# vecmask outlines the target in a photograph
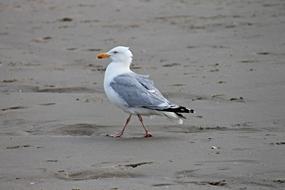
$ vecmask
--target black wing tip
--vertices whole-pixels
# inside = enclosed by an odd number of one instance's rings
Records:
[[[183,106],[178,106],[180,107],[173,108],[169,108],[162,110],[165,111],[166,111],[178,113],[194,113],[196,112],[192,109],[189,109]]]
[[[180,105],[177,109],[180,111],[178,112],[185,113],[193,113],[196,112],[192,109],[189,109],[185,107],[181,106]]]

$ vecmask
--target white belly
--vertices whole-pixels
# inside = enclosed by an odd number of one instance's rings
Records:
[[[128,107],[126,102],[120,97],[119,96],[112,88],[109,83],[105,84],[104,82],[104,87],[105,93],[110,102],[114,104],[125,111],[126,111],[127,107]]]

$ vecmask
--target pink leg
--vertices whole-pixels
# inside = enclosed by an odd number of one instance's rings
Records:
[[[130,114],[126,121],[126,122],[123,128],[119,133],[114,135],[110,135],[110,136],[115,137],[121,137],[123,134],[131,118],[132,114]]]
[[[145,127],[143,123],[143,120],[141,115],[139,114],[137,115],[141,123],[143,128],[144,128],[145,132],[145,138],[152,137],[152,136]]]

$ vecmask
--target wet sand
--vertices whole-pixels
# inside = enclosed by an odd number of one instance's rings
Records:
[[[151,0],[118,1],[88,0],[84,1],[68,0],[57,1],[45,0],[2,0],[0,6],[0,189],[46,190],[51,189],[69,190],[166,189],[285,189],[285,183],[285,35],[285,2],[281,0],[267,0],[237,1],[213,0],[209,1],[191,0],[162,1]],[[108,61],[96,61],[96,54],[118,45],[129,45],[134,53],[134,71],[143,74],[149,74],[163,93],[170,99],[179,104],[186,105],[196,110],[196,115],[188,115],[183,125],[177,125],[163,118],[158,117],[145,119],[146,125],[153,134],[152,138],[143,139],[143,131],[136,119],[132,120],[124,137],[119,139],[110,138],[106,135],[120,130],[127,115],[108,102],[103,91],[103,81],[104,71]]]

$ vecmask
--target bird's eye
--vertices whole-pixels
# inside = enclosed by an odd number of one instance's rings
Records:
[[[112,52],[115,54],[116,54],[119,52],[117,51]]]

